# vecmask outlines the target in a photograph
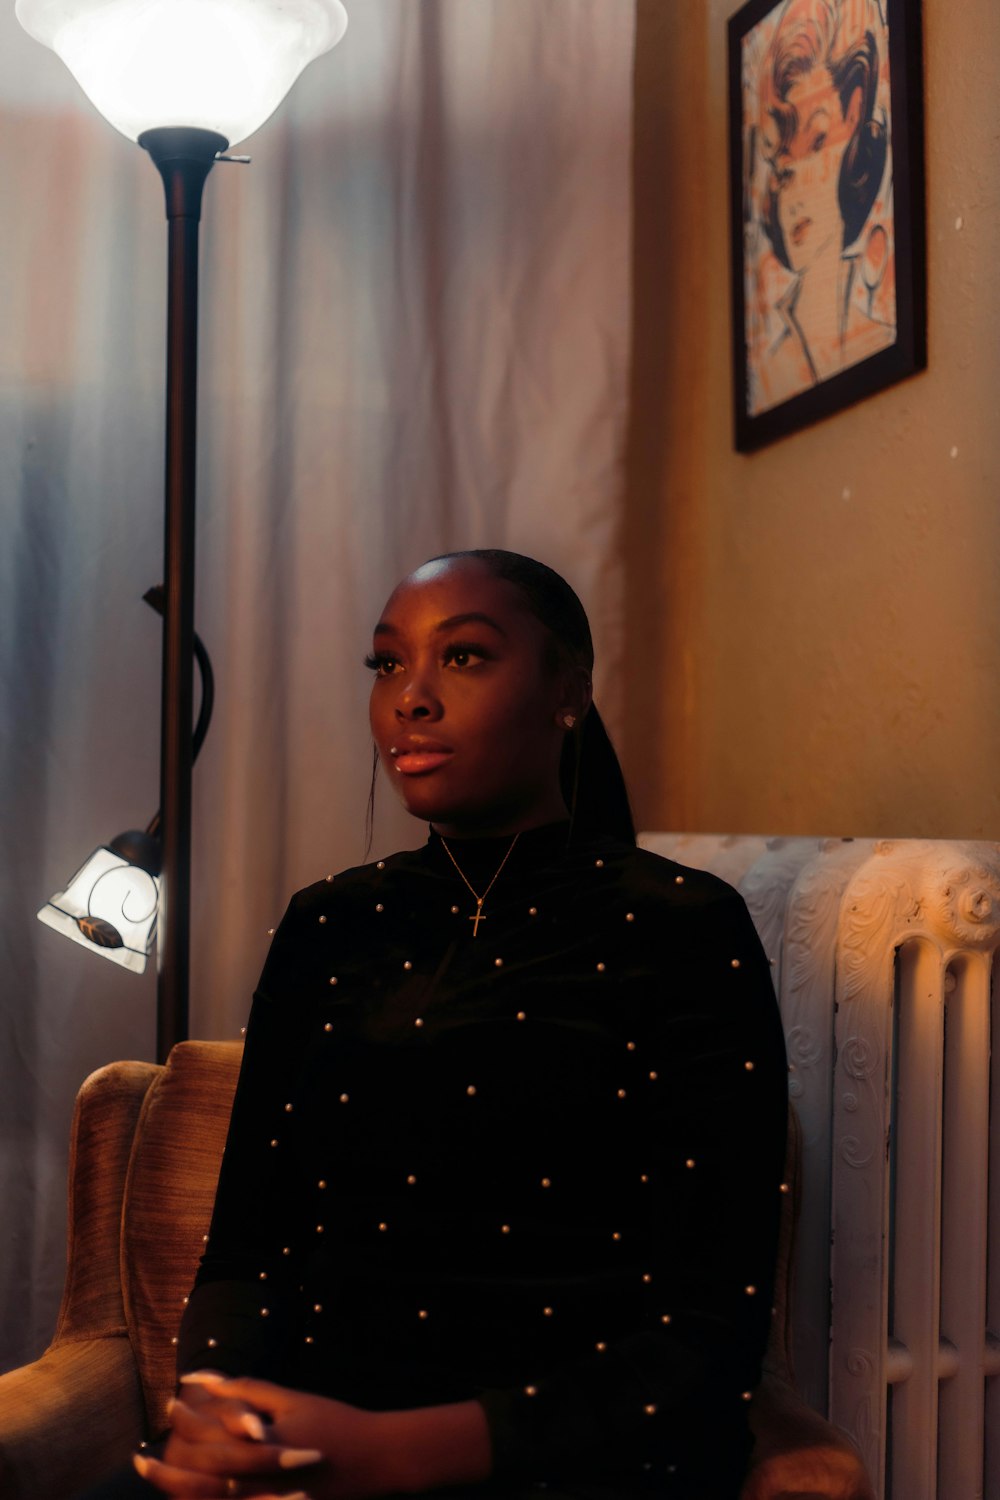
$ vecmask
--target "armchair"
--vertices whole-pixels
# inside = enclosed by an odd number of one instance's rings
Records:
[[[68,1262],[62,1305],[52,1343],[37,1361],[0,1377],[0,1500],[64,1500],[126,1460],[139,1442],[162,1430],[175,1381],[175,1345],[185,1297],[191,1286],[210,1216],[242,1050],[239,1042],[184,1042],[174,1048],[165,1066],[134,1062],[114,1062],[87,1078],[78,1096],[71,1139]],[[797,1398],[789,1374],[788,1285],[797,1192],[798,1130],[794,1118],[789,1140],[789,1181],[774,1324],[765,1377],[753,1405],[757,1455],[740,1500],[875,1500],[852,1443]]]

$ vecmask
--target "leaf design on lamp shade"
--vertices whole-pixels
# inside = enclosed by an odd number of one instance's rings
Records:
[[[123,946],[123,940],[119,932],[111,923],[104,919],[91,916],[84,916],[77,918],[78,928],[85,937],[96,946],[104,948],[119,948]]]

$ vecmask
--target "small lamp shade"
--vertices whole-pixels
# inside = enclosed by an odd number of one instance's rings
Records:
[[[155,938],[160,884],[157,862],[134,850],[135,841],[146,839],[146,835],[125,835],[96,850],[74,876],[65,891],[55,893],[37,915],[42,922],[84,946],[137,974],[143,972]],[[130,862],[128,855],[142,859],[145,865]]]
[[[338,43],[347,27],[347,14],[340,0],[16,0],[16,14],[25,30],[58,53],[100,112],[121,132],[135,141],[146,130],[161,127],[194,127],[220,133],[231,146],[253,132],[271,115],[307,64]]]

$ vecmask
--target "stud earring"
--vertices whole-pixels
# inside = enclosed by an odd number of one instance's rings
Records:
[[[562,722],[566,729],[571,729],[575,726],[576,720],[576,716],[572,714],[564,714],[562,717]]]

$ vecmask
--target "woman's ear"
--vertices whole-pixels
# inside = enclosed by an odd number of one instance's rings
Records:
[[[571,730],[582,721],[591,706],[593,695],[591,680],[581,674],[574,674],[564,679],[561,701],[556,713],[557,723],[564,729]]]

